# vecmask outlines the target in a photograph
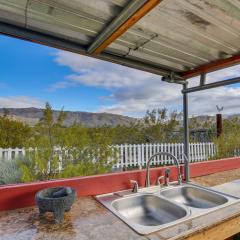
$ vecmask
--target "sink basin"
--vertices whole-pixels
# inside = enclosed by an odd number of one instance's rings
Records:
[[[127,190],[111,193],[96,196],[96,199],[123,221],[130,227],[140,234],[147,234],[164,229],[185,221],[220,209],[233,203],[239,199],[231,196],[216,192],[213,190],[189,183],[183,184],[184,185],[169,186],[160,190],[159,186],[153,186],[146,188],[141,188],[138,193],[132,193],[131,190]]]
[[[129,222],[140,225],[145,226],[157,226],[173,222],[186,216],[188,212],[183,208],[169,201],[159,197],[155,195],[137,195],[135,196],[129,197],[117,200],[112,203],[112,206],[117,213],[121,216],[125,218]]]
[[[211,208],[219,206],[228,202],[227,198],[216,193],[209,191],[193,186],[181,186],[173,188],[164,190],[161,192],[162,196],[166,197],[166,198],[193,208],[199,208],[204,209]]]

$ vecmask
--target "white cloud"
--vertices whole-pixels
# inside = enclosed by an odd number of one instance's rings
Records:
[[[157,107],[166,107],[172,110],[181,110],[182,106],[181,86],[162,82],[160,76],[155,75],[148,73],[114,64],[67,52],[62,51],[58,51],[55,56],[55,60],[59,65],[70,67],[73,73],[67,76],[65,81],[59,82],[52,86],[54,90],[83,84],[88,86],[106,88],[112,93],[108,96],[102,96],[103,105],[99,107],[99,111],[138,116],[142,115],[147,109],[151,109]],[[224,113],[240,113],[240,106],[238,103],[240,99],[240,89],[233,87],[223,87],[190,94],[190,114],[212,114],[216,113],[216,105],[224,106]],[[208,82],[239,76],[240,76],[240,66],[236,66],[225,70],[209,74],[208,78]],[[196,78],[191,82],[198,82]]]
[[[0,97],[0,108],[26,108],[33,107],[40,108],[44,107],[44,102],[41,101],[35,98],[33,98],[25,96],[11,96],[7,97]]]
[[[68,52],[58,51],[56,55],[55,61],[62,66],[67,66],[71,68],[74,73],[66,77],[66,81],[65,83],[67,88],[69,83],[82,84],[90,86],[109,88],[109,89],[114,88],[132,87],[141,85],[149,78],[153,76],[152,74],[137,70],[114,64],[104,61],[102,61],[88,57],[82,56]],[[159,81],[161,80],[161,77],[158,77]]]
[[[196,93],[192,93],[190,96],[190,112],[195,115],[202,114],[210,114],[208,115],[214,114],[217,112],[216,105],[220,106],[220,107],[224,106],[224,110],[223,113],[226,114],[231,114],[240,113],[240,88],[228,87],[220,87],[222,88],[218,88],[204,91]]]
[[[78,84],[73,82],[75,81],[60,81],[58,82],[57,82],[49,87],[50,88],[46,89],[47,91],[52,92],[59,89],[64,89],[69,87],[73,87],[77,85]]]

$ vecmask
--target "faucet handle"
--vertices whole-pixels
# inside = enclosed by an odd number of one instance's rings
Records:
[[[171,172],[170,168],[166,168],[165,171],[165,173],[166,177],[170,177],[170,172]]]
[[[180,173],[178,176],[178,184],[181,185],[182,185],[183,177],[184,176]]]
[[[159,181],[165,177],[161,175],[161,177],[160,175],[157,179],[157,185],[161,187],[161,182]]]
[[[170,172],[171,172],[169,168],[166,168],[165,171],[165,185],[168,186],[169,186],[170,178]]]
[[[132,191],[133,193],[137,193],[138,191],[139,185],[138,187],[138,182],[135,180],[130,180],[130,183],[133,184],[133,188]]]

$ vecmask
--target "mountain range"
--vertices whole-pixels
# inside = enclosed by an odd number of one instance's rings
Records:
[[[119,125],[123,125],[127,126],[136,121],[140,119],[138,119],[126,116],[108,113],[96,113],[77,111],[64,111],[68,114],[64,123],[65,126],[69,126],[76,122],[88,127],[94,127],[106,125],[115,126]],[[2,115],[6,112],[11,118],[22,121],[32,126],[36,124],[43,116],[43,109],[37,108],[0,108],[0,115]],[[202,123],[206,121],[215,122],[215,116],[202,115],[194,117],[198,123]],[[233,115],[223,115],[223,119],[230,119],[234,117],[239,117],[239,114],[235,114]],[[54,118],[57,119],[59,112],[58,110],[53,110]]]
[[[114,114],[106,113],[95,113],[76,111],[64,111],[68,114],[64,123],[65,126],[69,126],[73,124],[74,122],[82,124],[89,127],[93,127],[107,125],[115,126],[120,125],[128,125],[136,120],[135,118]],[[5,113],[12,118],[15,119],[22,121],[32,126],[34,125],[42,118],[43,114],[43,109],[35,108],[0,108],[0,115],[3,115]],[[53,110],[54,117],[56,120],[59,113],[59,111],[55,110]]]

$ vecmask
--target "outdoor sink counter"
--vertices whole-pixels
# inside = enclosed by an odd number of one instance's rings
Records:
[[[92,197],[81,197],[74,205],[72,211],[65,216],[65,222],[61,225],[55,225],[51,214],[47,214],[47,218],[39,219],[38,211],[36,207],[30,207],[9,211],[0,212],[0,240],[25,239],[38,240],[42,239],[47,240],[54,239],[75,240],[73,239],[84,240],[90,239],[93,240],[119,240],[123,239],[134,240],[149,239],[153,240],[180,239],[186,239],[190,240],[201,239],[221,240],[226,236],[230,236],[236,226],[240,229],[239,223],[240,215],[240,202],[204,216],[199,217],[193,220],[188,221],[152,234],[141,236],[134,231]],[[240,179],[240,171],[238,169],[230,171],[223,172],[197,178],[193,179],[195,182],[209,186],[220,184],[238,179]],[[226,233],[222,224],[228,224],[228,230]],[[209,238],[209,234],[213,234],[213,230],[216,233]],[[225,187],[221,189],[227,189]]]

